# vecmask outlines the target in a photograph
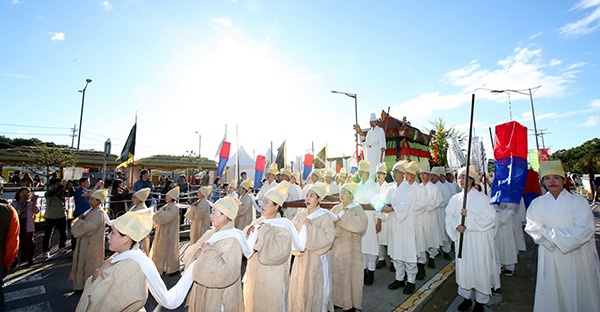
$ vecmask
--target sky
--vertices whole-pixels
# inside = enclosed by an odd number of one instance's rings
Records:
[[[232,143],[232,155],[240,144],[253,156],[265,155],[271,144],[275,150],[286,139],[288,161],[327,144],[329,157],[353,155],[354,147],[355,100],[342,94],[332,94],[332,90],[357,94],[358,123],[366,129],[370,113],[388,112],[398,119],[405,115],[413,126],[427,132],[438,119],[466,134],[469,128],[470,100],[475,93],[474,134],[482,137],[488,156],[494,155],[488,128],[514,119],[530,129],[528,148],[536,149],[530,96],[514,92],[493,93],[489,90],[533,90],[532,96],[540,146],[554,151],[576,147],[598,135],[600,116],[600,0],[562,1],[368,1],[269,1],[259,0],[161,1],[127,0],[54,1],[0,0],[0,108],[0,134],[10,138],[38,138],[43,141],[72,146],[72,128],[78,128],[86,79],[93,79],[86,89],[80,141],[81,149],[103,150],[104,142],[110,137],[113,154],[119,154],[137,117],[136,159],[158,154],[183,155],[200,147],[201,155],[216,160],[217,149],[225,134]]]

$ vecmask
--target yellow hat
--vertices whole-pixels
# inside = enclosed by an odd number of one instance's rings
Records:
[[[439,176],[440,175],[440,171],[441,167],[437,166],[432,168],[431,167],[430,174]]]
[[[418,171],[418,163],[414,162],[415,161],[410,161],[405,165],[407,174],[408,173],[412,173],[410,174],[416,175]]]
[[[405,168],[407,161],[405,160],[401,160],[397,162],[393,165],[392,171],[394,171],[396,170],[404,173],[406,173],[406,166]]]
[[[173,200],[177,200],[179,197],[180,192],[180,188],[181,187],[177,186],[168,191],[166,195],[167,195],[173,199]]]
[[[356,183],[352,182],[348,183],[347,183],[342,186],[342,190],[344,189],[346,190],[353,195],[355,194],[359,187],[360,186]]]
[[[470,167],[469,165],[468,176],[470,177],[477,181],[477,174],[473,165],[471,165]],[[462,167],[458,172],[458,174],[459,176],[465,174],[466,174],[467,170],[466,167]]]
[[[143,202],[144,201],[147,199],[150,193],[150,188],[145,188],[141,189],[135,193],[134,194],[139,200]]]
[[[237,188],[237,180],[233,180],[229,183],[229,187],[232,187]]]
[[[430,165],[428,160],[426,159],[422,159],[419,164],[419,171],[422,173],[431,173]]]
[[[320,170],[318,169],[313,169],[311,172],[310,176],[312,177],[312,175],[316,175],[317,176],[319,180],[323,178],[323,176]],[[317,181],[313,181],[313,182],[317,182],[318,180]]]
[[[291,185],[290,183],[286,181],[282,181],[274,187],[265,193],[265,197],[271,200],[276,203],[281,207],[287,198],[288,194],[288,190]]]
[[[312,186],[308,189],[308,191],[312,191],[316,193],[318,195],[319,199],[323,199],[328,193],[328,191],[329,185],[326,184],[322,182],[317,182],[310,185]]]
[[[108,189],[101,189],[96,191],[90,196],[97,199],[101,202],[105,202],[104,201],[108,195]]]
[[[200,187],[199,192],[205,197],[206,197],[210,195],[212,191],[212,186],[205,186],[201,188]]]
[[[324,176],[327,177],[333,177],[333,170],[331,168],[327,168],[323,171],[325,171]]]
[[[140,242],[144,237],[148,236],[152,229],[153,222],[152,221],[152,215],[151,208],[147,208],[142,210],[134,211],[130,211],[124,214],[116,219],[112,221],[112,224],[120,233],[128,235],[132,238],[133,241]]]
[[[387,174],[387,164],[384,162],[380,163],[377,166],[376,172],[378,173],[382,173]]]
[[[554,161],[544,161],[540,163],[539,174],[541,180],[544,176],[551,175],[557,175],[566,178],[566,176],[563,168],[562,163],[559,159]]]
[[[340,177],[347,177],[347,173],[346,168],[341,168],[338,174],[336,174]]]
[[[240,201],[237,198],[229,196],[225,196],[214,203],[213,207],[225,215],[231,220],[235,219],[238,213]]]
[[[289,177],[292,177],[292,173],[290,168],[284,168],[280,170],[280,173],[283,175],[285,175]]]
[[[276,163],[271,163],[268,168],[267,173],[268,174],[272,174],[276,175],[278,172],[278,167]]]
[[[370,164],[369,160],[363,159],[365,160],[361,160],[358,165],[358,170],[359,172],[364,171],[369,172],[370,170]]]
[[[347,176],[346,180],[349,184],[349,182],[353,182],[355,177],[355,175],[351,173],[348,173]]]
[[[300,181],[300,173],[298,172],[294,172],[292,175],[292,176],[296,181]]]
[[[249,178],[245,180],[240,184],[240,187],[246,190],[248,190],[254,186],[254,182],[252,178]]]

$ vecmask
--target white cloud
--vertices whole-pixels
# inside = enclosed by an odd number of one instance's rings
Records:
[[[111,11],[113,8],[111,3],[109,2],[111,1],[104,1],[103,0],[102,5],[106,12],[107,11]]]
[[[18,5],[24,3],[20,0],[11,0],[10,3],[12,5]]]
[[[592,100],[588,105],[589,108],[594,109],[600,109],[600,99],[594,99],[596,100]]]
[[[230,28],[232,26],[232,22],[231,19],[227,18],[212,18],[211,21],[214,24],[218,26],[226,28]]]
[[[54,41],[64,41],[65,39],[65,33],[63,32],[49,32],[49,33],[51,36],[51,40]]]
[[[600,116],[591,116],[581,125],[589,127],[592,126],[597,126],[600,120]]]
[[[582,0],[575,4],[571,10],[571,11],[586,10],[588,13],[590,9],[592,12],[579,19],[574,22],[568,23],[559,28],[559,33],[566,36],[579,36],[586,35],[592,33],[597,30],[600,26],[600,0]]]
[[[543,33],[544,32],[539,32],[535,34],[534,34],[529,37],[530,39],[534,39],[542,35]]]
[[[454,109],[468,103],[470,96],[476,89],[483,88],[505,90],[503,89],[521,90],[541,85],[542,87],[535,92],[535,97],[554,97],[563,94],[585,64],[583,63],[565,64],[559,59],[544,60],[541,48],[535,49],[528,47],[516,47],[512,54],[496,62],[499,68],[495,69],[484,68],[478,60],[474,60],[464,67],[449,72],[445,74],[442,81],[458,89],[454,94],[441,94],[437,92],[427,93],[391,107],[391,115],[406,115],[416,118],[429,117],[433,112]],[[476,97],[499,102],[505,102],[507,97],[487,92],[478,92]],[[516,93],[511,93],[511,99],[527,97],[529,96]]]

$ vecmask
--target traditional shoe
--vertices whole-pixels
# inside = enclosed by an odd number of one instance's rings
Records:
[[[504,275],[507,276],[511,276],[515,273],[513,271],[509,270],[504,270]]]
[[[452,260],[452,259],[449,253],[445,252],[443,252],[443,257],[444,259],[449,261]]]
[[[458,311],[466,311],[470,308],[472,304],[472,300],[470,299],[464,299],[462,303],[457,307]]]
[[[484,312],[485,308],[484,310],[484,305],[482,303],[476,302],[475,303],[475,304],[472,310],[472,312]]]
[[[364,282],[365,285],[372,285],[374,281],[374,271],[367,270],[366,276]]]
[[[418,271],[416,275],[416,280],[424,280],[425,276],[426,276],[425,265],[425,264],[418,263],[417,265],[418,267]]]
[[[386,266],[386,261],[384,260],[379,260],[377,264],[376,265],[376,269],[380,269]]]
[[[391,263],[390,266],[389,271],[392,272],[396,272],[396,270],[393,263]]]
[[[411,294],[415,292],[415,283],[406,282],[406,286],[403,291],[404,294]]]
[[[363,280],[366,285],[367,278],[367,274],[368,270],[366,269],[364,269],[364,273]]]
[[[501,288],[497,288],[497,289],[492,288],[491,291],[491,292],[493,295],[496,294],[501,294]]]
[[[435,261],[435,259],[433,258],[429,258],[428,261],[428,268],[436,268]]]
[[[394,290],[398,289],[402,287],[405,287],[405,283],[406,282],[402,281],[395,280],[394,282],[388,285],[388,289],[393,290]]]

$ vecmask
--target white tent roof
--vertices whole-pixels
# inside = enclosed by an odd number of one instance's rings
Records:
[[[240,169],[245,169],[249,168],[253,169],[255,166],[255,161],[245,150],[243,146],[240,146],[238,153],[239,155],[239,161]],[[227,166],[228,166],[232,167],[236,165],[236,154],[234,154],[228,159]]]

